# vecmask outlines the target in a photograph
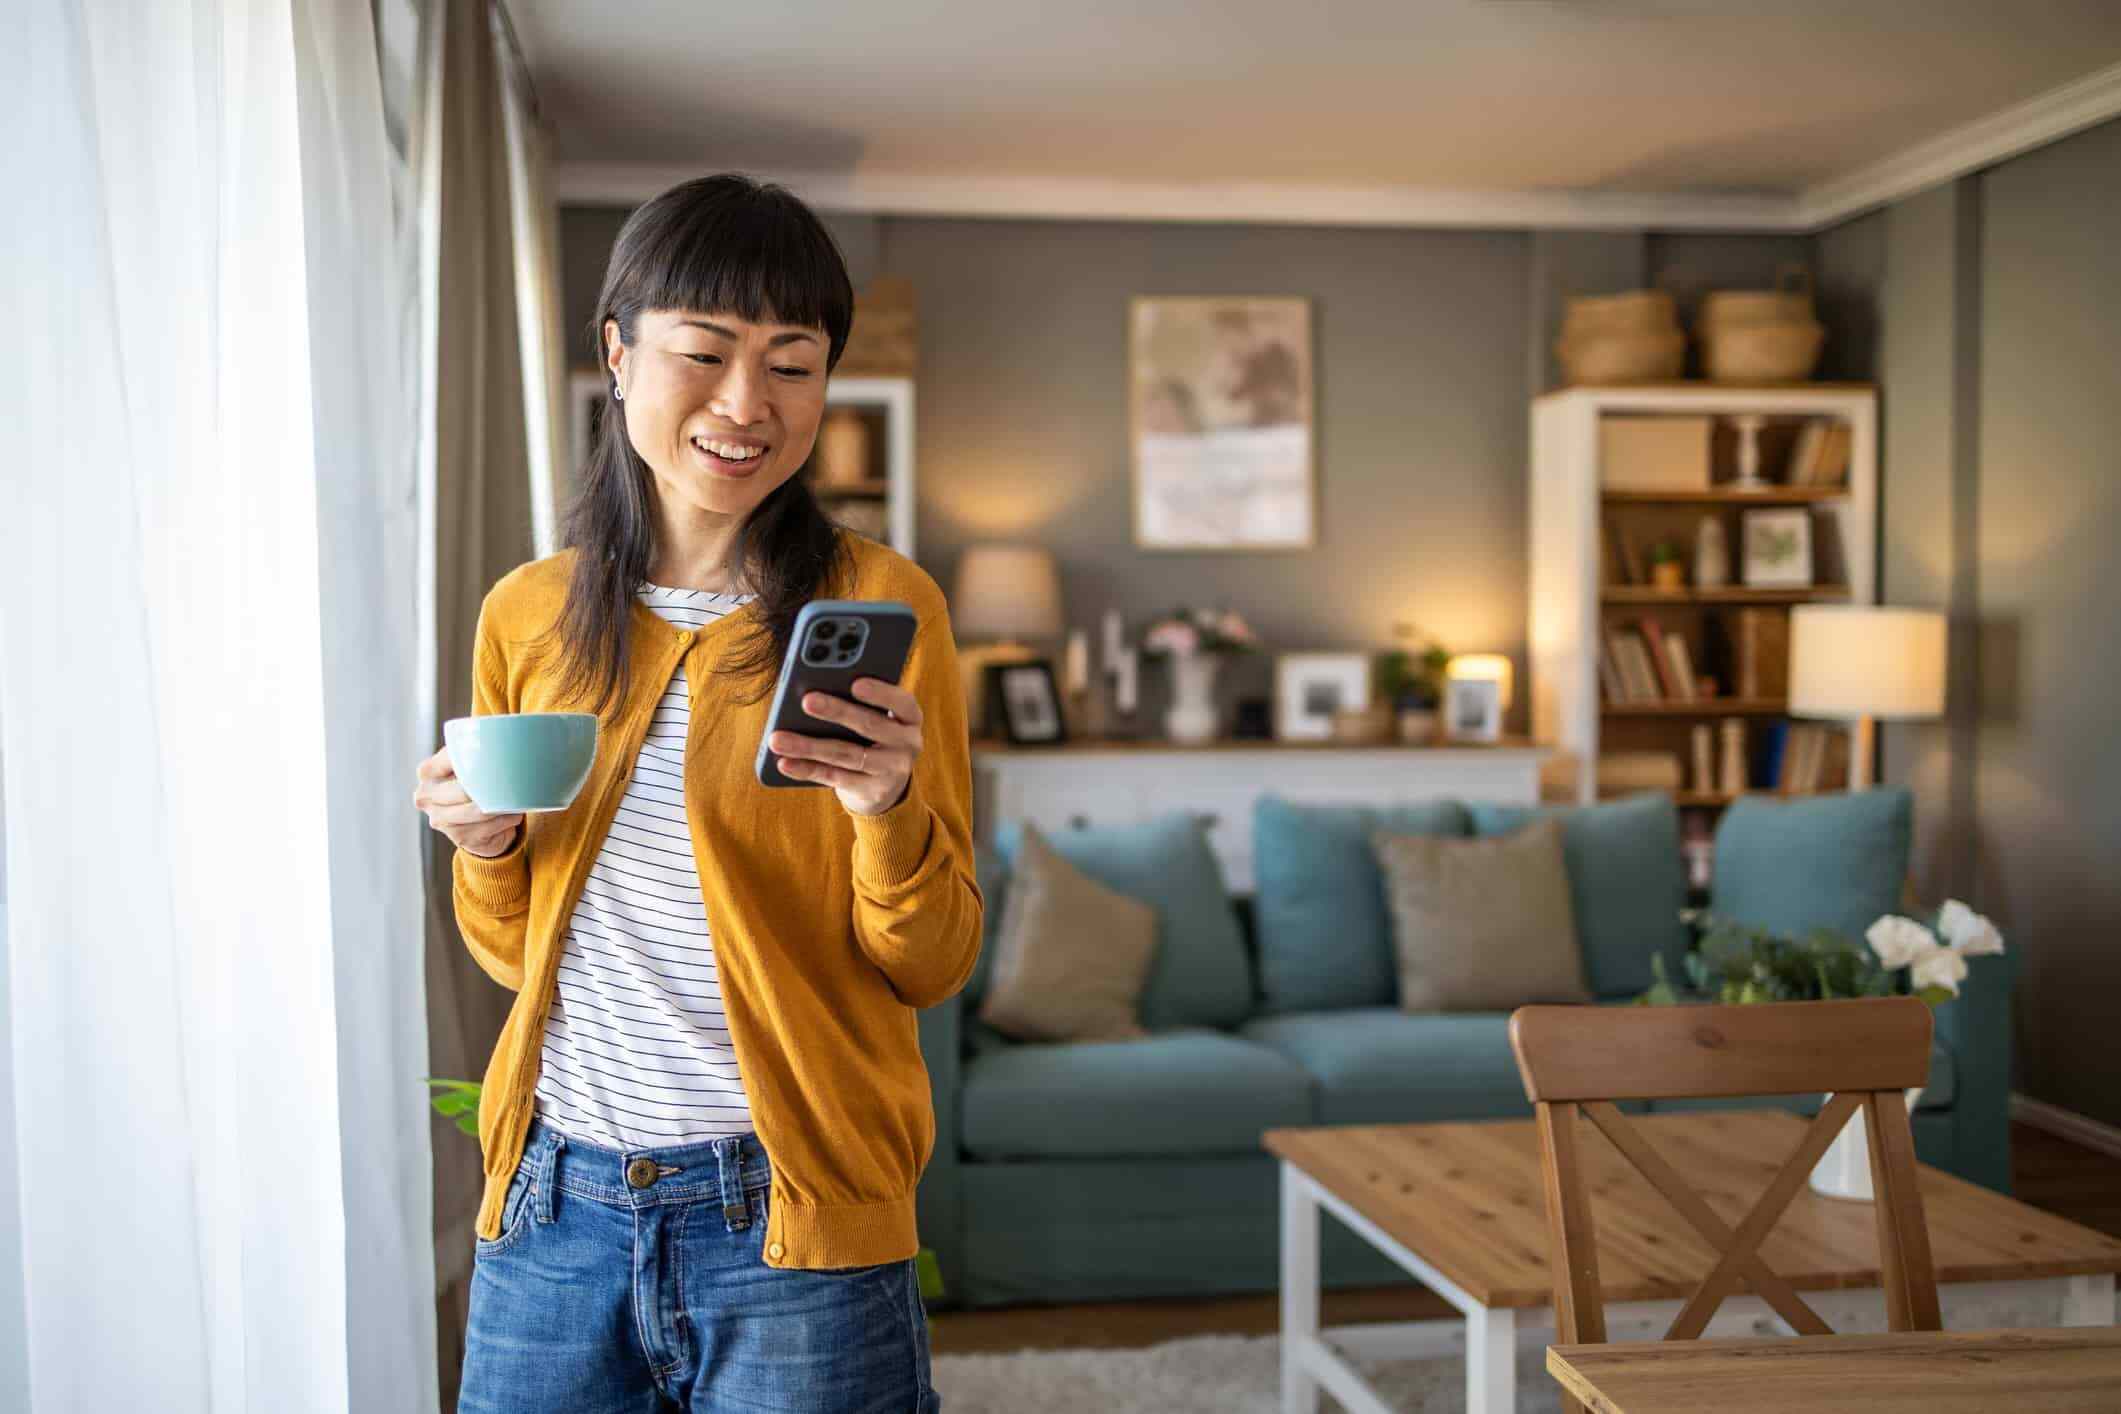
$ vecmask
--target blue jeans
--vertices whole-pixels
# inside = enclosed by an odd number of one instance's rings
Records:
[[[811,1271],[770,1268],[761,1257],[771,1178],[767,1157],[754,1135],[622,1152],[571,1139],[535,1117],[507,1195],[498,1239],[477,1239],[459,1409],[462,1414],[647,1414],[651,1411],[799,1411],[804,1414],[928,1414],[941,1406],[930,1384],[928,1333],[913,1260],[847,1270]],[[628,1166],[644,1158],[657,1165],[646,1188],[627,1183]]]

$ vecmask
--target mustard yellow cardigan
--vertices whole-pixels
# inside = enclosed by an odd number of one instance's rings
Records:
[[[508,853],[488,859],[459,850],[453,860],[454,909],[469,951],[486,973],[518,994],[486,1068],[478,1125],[486,1179],[475,1231],[497,1238],[506,1190],[525,1144],[564,928],[619,803],[656,703],[683,662],[692,702],[683,791],[704,902],[712,928],[727,1021],[757,1133],[773,1167],[765,1259],[778,1268],[857,1267],[910,1257],[917,1249],[913,1192],[935,1142],[929,1082],[918,1045],[915,1010],[951,997],[973,971],[984,914],[971,845],[971,764],[957,656],[943,595],[929,575],[889,547],[843,532],[856,560],[854,582],[838,597],[903,600],[919,619],[903,682],[923,709],[923,747],[904,798],[877,816],[852,816],[828,787],[764,788],[753,771],[772,693],[745,707],[734,698],[759,686],[712,672],[756,625],[755,600],[700,629],[682,629],[634,603],[630,671],[621,699],[601,716],[595,768],[568,810],[531,815]],[[566,551],[515,569],[486,595],[475,640],[475,713],[582,710],[558,699],[556,651],[532,643],[560,614],[575,551]]]

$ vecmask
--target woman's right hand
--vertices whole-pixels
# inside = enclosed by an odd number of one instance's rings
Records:
[[[482,813],[455,775],[446,746],[419,764],[413,804],[428,815],[431,827],[447,835],[458,848],[486,858],[504,853],[513,846],[516,828],[526,819],[521,812],[495,815]]]

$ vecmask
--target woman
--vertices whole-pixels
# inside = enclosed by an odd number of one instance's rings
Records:
[[[415,801],[454,842],[455,913],[475,960],[517,996],[486,1072],[478,1126],[485,1163],[460,1410],[932,1410],[926,1327],[915,1278],[914,1190],[935,1134],[914,1011],[953,995],[973,969],[984,917],[971,851],[969,754],[955,651],[943,597],[930,577],[894,551],[835,528],[796,474],[808,458],[852,315],[852,290],[836,246],[813,214],[786,191],[724,175],[681,184],[633,213],[618,237],[599,299],[595,336],[612,384],[562,552],[504,576],[483,602],[474,655],[476,712],[592,710],[601,716],[596,768],[569,809],[530,816],[481,814],[452,774],[445,749],[421,764]],[[859,680],[852,701],[813,694],[804,709],[854,727],[873,746],[776,732],[770,746],[787,774],[826,789],[761,787],[752,771],[776,675],[800,608],[819,597],[904,600],[920,622],[901,683]]]

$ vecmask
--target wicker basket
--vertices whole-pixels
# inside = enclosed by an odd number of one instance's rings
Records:
[[[1784,265],[1778,273],[1775,290],[1728,290],[1711,292],[1703,296],[1696,319],[1696,335],[1703,338],[1714,328],[1771,324],[1807,324],[1815,319],[1810,271],[1799,265]]]
[[[1572,385],[1618,385],[1678,380],[1684,368],[1685,335],[1676,328],[1665,331],[1605,333],[1557,340],[1555,350],[1563,368],[1565,381]]]
[[[1804,381],[1815,369],[1823,347],[1824,329],[1818,322],[1808,320],[1801,323],[1767,323],[1704,327],[1700,338],[1704,374],[1710,381],[1728,383],[1772,383]]]
[[[1678,329],[1675,305],[1671,295],[1661,290],[1641,290],[1608,295],[1571,297],[1568,301],[1560,336],[1563,340],[1575,340],[1596,334],[1619,333],[1660,333]]]

